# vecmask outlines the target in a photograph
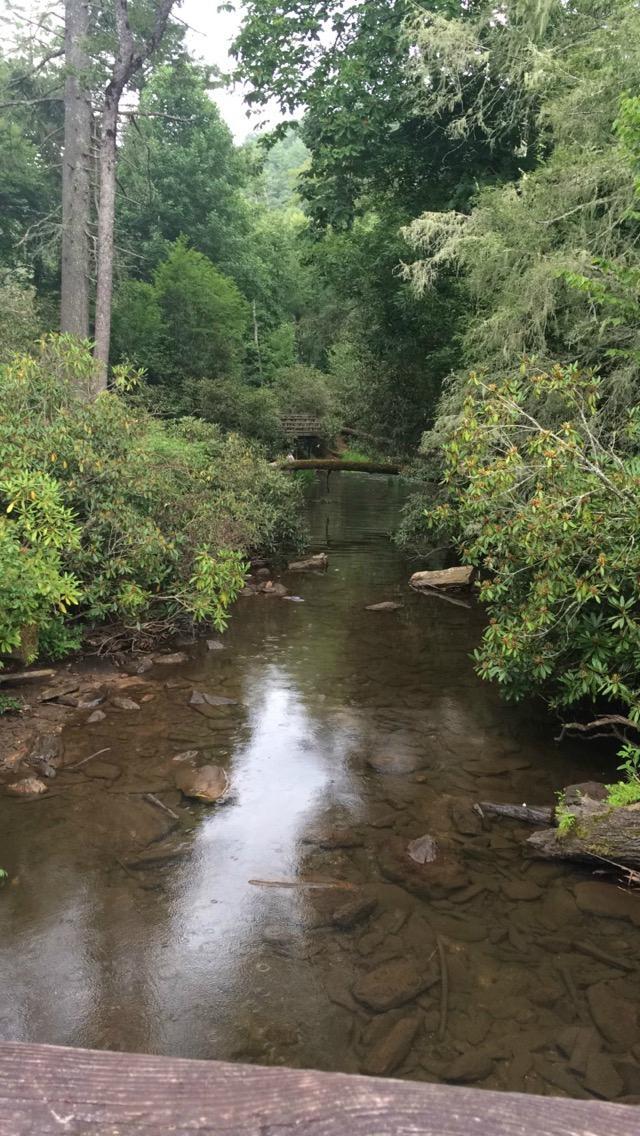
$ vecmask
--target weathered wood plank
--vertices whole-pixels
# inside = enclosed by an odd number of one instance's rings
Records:
[[[328,471],[354,471],[395,475],[401,471],[397,463],[384,463],[365,461],[353,461],[334,459],[296,459],[283,461],[279,464],[283,470],[290,470],[313,469]]]
[[[70,1049],[8,1042],[0,1043],[0,1136],[211,1136],[368,1136],[596,1136],[636,1136],[640,1128],[640,1113],[635,1108],[603,1103],[489,1092],[420,1083],[335,1074]]]

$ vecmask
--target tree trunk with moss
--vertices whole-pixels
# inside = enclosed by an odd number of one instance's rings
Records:
[[[546,828],[530,836],[526,843],[533,855],[546,859],[563,859],[585,861],[602,865],[606,861],[627,867],[640,868],[640,803],[615,808],[606,801],[595,801],[590,798],[584,798],[582,804],[567,806],[560,812],[560,823],[552,828]]]

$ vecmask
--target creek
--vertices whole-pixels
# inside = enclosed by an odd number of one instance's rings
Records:
[[[12,879],[0,892],[0,1034],[2,1038],[67,1045],[474,1083],[491,1088],[585,1097],[640,1099],[640,1033],[638,1029],[640,928],[627,918],[604,918],[578,908],[575,888],[591,876],[587,868],[531,861],[522,849],[529,830],[507,819],[481,819],[471,806],[480,799],[549,805],[564,784],[611,777],[611,766],[597,750],[554,744],[553,725],[536,707],[511,708],[475,676],[470,654],[482,630],[482,612],[411,593],[406,582],[412,569],[388,537],[398,520],[404,488],[399,479],[343,473],[317,477],[308,502],[313,551],[328,551],[329,571],[282,577],[299,602],[264,596],[240,598],[220,650],[197,641],[181,666],[153,668],[130,691],[148,698],[135,713],[105,704],[105,720],[88,725],[86,711],[72,714],[63,734],[66,768],[107,746],[105,757],[59,772],[50,796],[28,801],[0,797],[0,862]],[[174,788],[175,756],[189,749],[226,768],[231,785],[229,802],[213,808],[187,800]],[[444,850],[448,868],[429,886],[420,885],[406,860],[406,845],[428,832]],[[233,700],[202,714],[188,703],[193,688]],[[398,599],[404,606],[395,612],[367,612],[366,604]],[[145,795],[149,792],[177,816],[177,821]]]

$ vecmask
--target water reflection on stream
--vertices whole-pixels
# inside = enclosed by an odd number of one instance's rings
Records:
[[[637,978],[576,950],[581,939],[633,964],[640,954],[640,928],[579,912],[572,890],[584,872],[527,861],[521,850],[526,830],[506,820],[483,824],[470,807],[478,799],[549,803],[560,786],[606,773],[596,759],[554,746],[549,724],[504,707],[474,676],[468,656],[481,628],[477,612],[407,592],[408,566],[386,537],[397,521],[401,484],[358,474],[318,478],[310,508],[314,549],[328,547],[330,571],[285,579],[304,604],[257,596],[240,600],[222,651],[193,647],[188,664],[144,674],[139,686],[155,696],[137,714],[108,708],[106,721],[90,727],[80,712],[65,733],[66,763],[109,745],[105,759],[57,776],[53,797],[29,802],[0,799],[0,861],[17,881],[0,895],[0,1035],[8,1039],[390,1074],[426,1080],[454,1078],[492,1087],[568,1095],[634,1097],[640,1090]],[[231,802],[218,810],[187,803],[173,787],[173,756],[191,748],[226,767],[234,787]],[[448,868],[425,887],[406,872],[405,845],[428,831],[446,848]],[[622,996],[633,1015],[608,1037],[605,1013],[595,1031],[588,989],[599,982],[612,1008]],[[207,719],[187,705],[193,687],[238,700]],[[255,882],[330,880],[356,888],[275,887]],[[387,615],[364,612],[366,603],[401,598],[405,608]],[[444,952],[449,986],[446,1020],[441,1017],[440,953]],[[180,815],[179,826],[144,798],[149,790]],[[588,1051],[582,1068],[575,1067],[578,1030]],[[157,857],[143,871],[135,861],[140,855]]]

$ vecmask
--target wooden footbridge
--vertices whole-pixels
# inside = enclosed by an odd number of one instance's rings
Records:
[[[0,1041],[0,1136],[294,1136],[494,1136],[638,1136],[640,1117],[637,1107],[589,1101],[516,1094],[360,1076],[54,1047]]]

